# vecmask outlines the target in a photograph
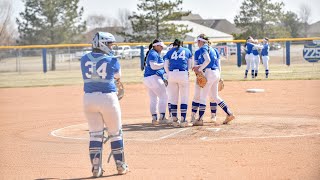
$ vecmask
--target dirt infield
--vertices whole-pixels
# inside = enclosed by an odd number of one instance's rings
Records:
[[[126,176],[116,176],[114,161],[106,162],[110,147],[106,145],[104,159],[105,179],[222,179],[320,179],[320,80],[292,81],[249,81],[225,82],[225,88],[220,95],[237,115],[237,119],[230,125],[215,126],[207,121],[203,127],[194,127],[182,129],[165,126],[151,126],[148,110],[149,102],[146,90],[141,84],[125,84],[125,96],[121,102],[123,117],[126,158],[131,171]],[[91,175],[88,153],[88,131],[82,108],[82,86],[61,86],[57,87],[15,88],[0,89],[0,179],[89,179]],[[246,90],[252,88],[265,89],[264,93],[247,93]],[[222,122],[225,115],[219,107],[218,112],[218,121]],[[191,84],[190,101],[193,94],[193,86]],[[206,121],[210,118],[207,106]]]

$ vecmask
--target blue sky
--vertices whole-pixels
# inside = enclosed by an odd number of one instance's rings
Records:
[[[201,17],[207,19],[211,18],[214,19],[221,18],[226,19],[233,23],[234,16],[238,14],[241,4],[243,0],[184,0],[182,5],[183,10],[191,10],[195,14],[200,14]],[[105,15],[110,17],[117,18],[119,9],[127,9],[130,11],[137,11],[137,6],[138,0],[80,0],[80,5],[84,7],[85,11],[85,17],[92,14]],[[306,3],[311,9],[311,15],[309,21],[309,23],[320,21],[320,0],[271,0],[274,2],[279,2],[281,1],[285,3],[285,10],[289,10],[299,14],[301,4]],[[13,5],[15,11],[14,13],[16,17],[19,12],[24,10],[22,0],[10,0]]]

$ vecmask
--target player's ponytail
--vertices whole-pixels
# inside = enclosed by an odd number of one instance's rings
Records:
[[[178,51],[181,45],[182,47],[183,45],[183,41],[182,41],[179,39],[175,39],[174,43],[173,41],[173,46],[177,46],[176,52],[177,51]]]
[[[162,40],[156,39],[151,43],[149,44],[148,49],[149,49],[146,54],[144,58],[144,68],[146,66],[146,62],[148,55],[150,51],[153,47],[153,44],[158,42],[162,42],[160,41]]]

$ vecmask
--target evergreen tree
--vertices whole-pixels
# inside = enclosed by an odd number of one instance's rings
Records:
[[[262,38],[266,36],[272,37],[276,37],[278,33],[287,36],[284,27],[278,27],[280,22],[280,18],[284,16],[282,11],[284,4],[283,2],[277,3],[272,3],[271,0],[244,0],[240,8],[240,13],[234,17],[234,21],[237,27],[241,28],[244,32],[241,38],[245,38],[248,36],[252,36],[256,38]]]
[[[137,6],[139,13],[134,12],[132,16],[129,16],[129,20],[131,21],[132,29],[133,32],[127,32],[121,33],[128,37],[129,41],[142,42],[148,42],[155,38],[159,38],[165,40],[173,40],[174,38],[178,38],[185,39],[185,34],[192,31],[192,29],[188,29],[188,27],[183,25],[176,25],[172,23],[168,23],[168,21],[173,20],[179,20],[182,16],[186,16],[190,14],[190,11],[182,12],[182,8],[178,7],[184,2],[181,0],[171,0],[167,1],[157,0],[140,0],[140,2]]]
[[[81,41],[83,36],[84,35],[80,34],[86,30],[86,22],[82,21],[83,7],[79,8],[78,6],[79,0],[67,0],[69,1],[61,0],[24,0],[25,6],[25,11],[20,13],[20,18],[22,19],[17,18],[16,21],[18,25],[18,29],[20,36],[18,43],[23,45],[25,44],[29,45],[36,44],[47,44],[70,43],[76,43]],[[52,61],[51,70],[55,70],[55,51],[52,51]]]
[[[82,21],[83,7],[79,8],[78,6],[79,0],[67,0],[69,1],[61,0],[24,0],[25,6],[25,11],[20,13],[20,18],[17,18],[16,21],[18,25],[18,29],[20,36],[19,44],[46,44],[69,43],[75,43],[81,41],[81,33],[86,30],[86,22]]]

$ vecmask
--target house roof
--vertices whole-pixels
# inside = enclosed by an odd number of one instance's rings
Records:
[[[320,21],[317,22],[309,25],[308,32],[308,36],[311,37],[315,37],[320,36]]]
[[[188,34],[186,35],[193,37],[194,39],[198,36],[203,33],[207,36],[208,36],[210,40],[232,40],[233,38],[233,36],[229,34],[213,29],[196,23],[190,21],[182,20],[180,21],[169,21],[169,23],[171,23],[179,25],[187,25],[188,27],[193,29],[193,32],[186,33]]]
[[[115,26],[116,27],[108,27],[96,28],[91,30],[85,34],[86,41],[87,39],[91,44],[91,41],[93,37],[96,34],[94,33],[101,32],[108,32],[113,34],[117,42],[124,42],[125,40],[126,39],[122,36],[117,34],[118,32],[122,32],[124,28],[123,27],[119,27]]]
[[[185,16],[181,17],[181,20],[195,20],[202,19],[202,17],[198,14],[193,14],[191,13],[187,16]]]
[[[241,33],[241,30],[234,25],[236,24],[233,24],[227,20],[225,19],[193,19],[189,20],[195,23],[200,24],[202,24],[201,25],[209,27],[216,30],[230,34],[235,33]]]

